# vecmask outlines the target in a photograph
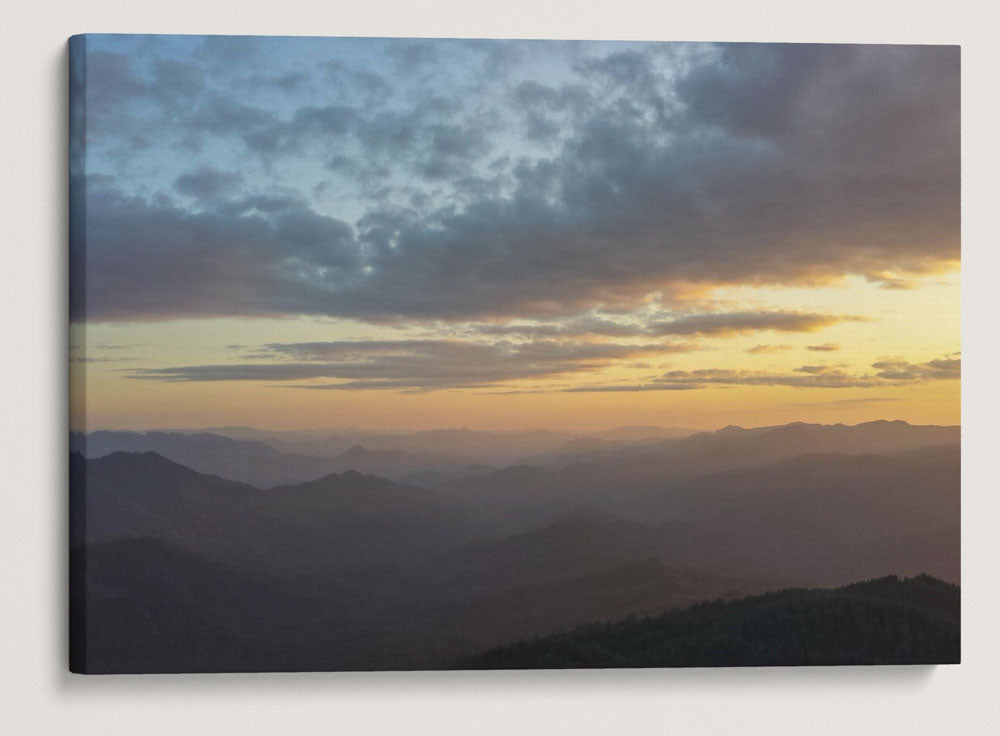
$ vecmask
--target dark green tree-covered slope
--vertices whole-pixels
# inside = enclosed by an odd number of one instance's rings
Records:
[[[913,578],[903,579],[892,576],[832,589],[792,589],[726,602],[708,602],[653,617],[581,626],[574,630],[497,648],[461,661],[459,667],[473,669],[577,668],[888,664],[943,664],[960,662],[960,588],[924,574]]]

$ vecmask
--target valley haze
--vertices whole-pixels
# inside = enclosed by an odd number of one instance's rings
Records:
[[[885,576],[919,576],[900,584],[880,582],[897,599],[877,597],[858,615],[851,595],[809,597],[819,624],[795,620],[797,603],[780,614],[819,637],[797,649],[778,631],[766,635],[777,650],[760,654],[760,664],[903,663],[958,661],[957,584],[960,578],[959,428],[882,421],[853,426],[797,424],[667,436],[652,430],[622,440],[539,432],[505,435],[457,430],[404,433],[278,433],[231,427],[229,433],[99,432],[71,437],[71,485],[74,605],[73,666],[77,671],[108,672],[340,669],[427,669],[457,666],[581,666],[578,654],[535,659],[479,652],[600,620],[660,614],[707,600],[731,600],[785,588],[832,587]],[[706,650],[708,633],[660,652],[607,654],[585,666],[753,664],[754,643],[736,660]],[[835,634],[846,626],[875,649],[849,652]],[[350,444],[365,438],[376,450]],[[912,639],[913,626],[931,638]]]

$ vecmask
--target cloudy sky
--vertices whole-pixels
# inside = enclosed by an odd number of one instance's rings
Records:
[[[897,418],[923,423],[958,423],[960,412],[959,218],[960,208],[959,50],[947,47],[137,36],[90,36],[73,47],[72,230],[71,356],[78,428],[249,425],[273,427],[598,427],[649,423],[698,427]]]

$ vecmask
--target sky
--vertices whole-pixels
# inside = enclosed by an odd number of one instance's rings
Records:
[[[279,429],[356,427],[406,429],[438,427],[592,429],[641,424],[703,428],[805,421],[854,423],[885,418],[947,425],[960,421],[960,57],[958,47],[91,35],[71,47],[71,424],[78,429],[255,426]]]

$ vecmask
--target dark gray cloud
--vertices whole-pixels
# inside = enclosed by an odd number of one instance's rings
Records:
[[[182,194],[192,197],[198,200],[210,200],[234,191],[243,183],[243,176],[237,172],[226,172],[207,166],[202,166],[195,170],[182,175],[175,180],[174,185],[175,190]]]
[[[670,371],[645,384],[616,386],[612,385],[574,387],[565,390],[575,392],[685,390],[703,389],[712,386],[784,386],[802,388],[865,388],[884,385],[884,381],[865,375],[854,375],[838,369],[823,370],[814,373],[798,374],[772,374],[754,371],[719,369],[699,369],[691,371]]]
[[[960,378],[960,360],[942,359],[920,364],[912,364],[901,361],[880,361],[872,364],[877,373],[853,373],[827,366],[800,366],[791,375],[745,370],[716,369],[682,370],[669,371],[645,384],[581,386],[564,390],[574,392],[693,390],[716,386],[782,386],[800,388],[870,388],[938,380],[956,380]]]
[[[761,344],[748,349],[744,352],[751,354],[763,354],[780,352],[795,349],[793,345],[777,345]],[[832,343],[823,343],[825,344],[809,345],[805,346],[805,350],[813,352],[832,352],[840,350],[840,345]]]
[[[628,322],[618,322],[605,318],[585,316],[566,321],[541,324],[505,324],[475,323],[461,326],[458,331],[487,336],[508,336],[533,339],[558,337],[562,338],[592,335],[623,337],[650,335],[645,325]]]
[[[365,187],[364,216],[349,224],[303,205],[283,216],[228,207],[193,214],[160,196],[88,191],[86,298],[76,301],[75,319],[122,320],[227,314],[321,314],[373,321],[567,317],[595,308],[633,308],[654,293],[669,303],[684,284],[806,284],[856,273],[891,287],[907,274],[924,272],[959,257],[959,50],[951,47],[738,44],[696,48],[682,67],[667,65],[664,45],[581,57],[568,80],[517,80],[507,97],[489,98],[479,86],[489,62],[505,69],[543,45],[490,45],[485,53],[469,53],[467,44],[392,43],[391,53],[409,86],[407,95],[375,94],[366,99],[321,99],[292,111],[264,107],[254,96],[207,85],[216,61],[256,54],[257,45],[243,41],[207,53],[201,66],[192,61],[147,65],[140,75],[129,58],[112,54],[89,57],[88,105],[94,104],[93,133],[151,146],[158,130],[136,112],[151,109],[189,135],[241,143],[251,156],[346,162],[372,183],[375,171],[386,172],[382,185]],[[665,323],[661,334],[712,334],[754,330],[683,318]],[[470,62],[459,70],[449,49]]]
[[[252,140],[254,135],[260,135],[259,131],[272,129],[276,124],[276,116],[269,111],[243,103],[223,94],[213,94],[207,96],[190,110],[185,121],[189,136],[196,136],[207,133],[222,137],[237,136],[245,142]]]
[[[205,92],[205,75],[196,65],[172,59],[156,59],[143,70],[139,69],[135,59],[128,55],[91,49],[85,56],[86,131],[89,140],[112,139],[133,148],[148,148],[161,142],[162,130],[160,125],[150,125],[150,117],[160,120],[184,118]]]
[[[872,364],[873,368],[878,369],[876,375],[882,378],[895,381],[952,380],[957,380],[961,378],[961,359],[940,359],[922,363],[912,363],[901,360],[894,359],[880,361]]]
[[[307,379],[337,379],[338,383],[313,385],[304,387],[348,390],[371,389],[397,389],[422,390],[483,387],[518,379],[555,377],[565,374],[598,370],[617,360],[643,355],[678,352],[684,347],[668,344],[649,344],[631,345],[608,343],[597,344],[538,341],[517,344],[502,342],[486,344],[446,340],[372,340],[274,344],[265,345],[249,357],[269,362],[186,366],[128,371],[131,378],[165,381],[299,381]]]
[[[793,346],[789,345],[782,345],[760,344],[747,349],[745,352],[749,354],[767,354],[781,352],[793,349]]]
[[[269,38],[256,36],[246,36],[227,35],[204,37],[200,46],[194,53],[195,58],[203,60],[213,67],[225,69],[234,67],[243,69],[258,63],[262,52]]]
[[[77,355],[74,355],[69,358],[69,363],[105,363],[128,362],[133,362],[140,359],[136,357],[101,357]]]
[[[360,256],[351,228],[341,221],[319,215],[292,196],[262,196],[227,202],[224,206],[192,212],[163,196],[150,200],[128,195],[105,180],[90,178],[87,185],[86,218],[75,218],[74,273],[87,278],[71,292],[71,313],[74,319],[164,319],[187,316],[315,313],[330,291],[357,277]]]
[[[804,365],[794,369],[795,371],[800,373],[815,374],[825,373],[831,370],[830,366],[820,365]]]
[[[349,106],[337,104],[320,107],[312,106],[299,108],[288,120],[269,118],[259,118],[260,124],[252,125],[253,119],[236,121],[244,143],[253,152],[269,157],[279,154],[303,154],[309,152],[308,144],[318,141],[330,141],[343,137],[354,128],[358,121],[358,111]]]
[[[310,75],[304,72],[291,72],[282,74],[274,75],[256,74],[249,77],[245,82],[248,87],[255,89],[266,89],[270,88],[289,93],[293,92],[301,88],[309,79]]]
[[[368,105],[372,105],[389,97],[393,90],[393,86],[381,75],[365,68],[354,68],[341,61],[329,61],[321,65],[326,82],[339,91],[345,99],[351,97],[360,98]]]
[[[543,339],[521,342],[498,341],[490,343],[435,339],[410,339],[402,340],[360,340],[265,344],[240,356],[252,362],[137,369],[124,371],[130,378],[171,382],[264,381],[311,389],[350,390],[387,389],[421,391],[454,388],[488,388],[514,380],[558,378],[565,375],[599,371],[620,360],[652,355],[689,352],[695,347],[684,343],[654,343],[628,344],[612,342],[589,343]],[[559,389],[571,392],[687,391],[715,386],[783,386],[801,388],[872,388],[939,380],[951,380],[960,378],[960,359],[941,359],[918,364],[889,359],[871,364],[876,373],[859,373],[824,365],[803,365],[788,373],[725,369],[670,370],[642,384],[615,383]],[[332,379],[332,383],[294,383],[318,379]],[[230,348],[245,351],[246,346],[237,345]]]
[[[839,399],[830,401],[818,402],[794,402],[786,405],[791,406],[807,408],[820,408],[841,407],[847,405],[860,405],[903,401],[903,399],[898,397],[862,397],[858,398]]]
[[[811,332],[844,321],[858,321],[860,317],[783,311],[771,312],[745,312],[700,314],[654,323],[650,327],[654,334],[665,335],[725,335],[769,330],[783,332]]]
[[[475,323],[462,326],[460,332],[494,336],[515,336],[526,338],[561,337],[565,338],[592,335],[609,337],[676,336],[723,336],[764,331],[793,332],[812,332],[845,321],[859,321],[859,317],[848,315],[835,315],[788,311],[743,311],[689,314],[668,319],[661,313],[617,315],[617,319],[606,316],[590,314],[563,321],[543,324],[508,324]],[[770,346],[759,346],[750,352],[763,352]]]

